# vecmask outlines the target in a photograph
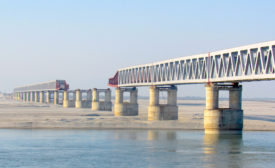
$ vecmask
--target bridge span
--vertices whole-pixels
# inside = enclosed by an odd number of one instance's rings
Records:
[[[97,89],[97,88],[85,90],[83,89],[69,90],[69,84],[64,80],[55,80],[34,84],[28,85],[15,88],[13,94],[14,99],[25,102],[38,103],[45,103],[49,104],[52,103],[56,105],[61,105],[65,108],[90,108],[94,111],[112,111],[111,93],[111,89]],[[104,98],[103,100],[100,100],[100,94],[103,94]]]
[[[204,112],[204,123],[205,133],[210,134],[230,133],[237,134],[242,133],[243,125],[242,94],[242,87],[239,82],[266,80],[275,80],[275,41],[269,41],[250,45],[233,48],[219,51],[179,58],[158,62],[141,65],[132,66],[120,69],[116,73],[114,77],[109,79],[109,86],[116,87],[116,98],[114,106],[114,112],[115,116],[126,116],[137,115],[138,108],[137,101],[137,91],[136,87],[143,86],[150,86],[150,102],[148,108],[148,120],[178,120],[177,89],[176,85],[185,84],[191,84],[200,83],[205,84],[206,92],[206,106]],[[219,108],[219,90],[224,90],[229,91],[229,108]],[[167,104],[159,104],[159,92],[167,92]],[[123,93],[126,91],[130,92],[130,102],[123,102]]]
[[[244,46],[218,51],[202,54],[178,58],[159,62],[127,67],[118,70],[114,78],[109,78],[109,85],[121,87],[141,86],[162,85],[167,85],[200,83],[217,82],[221,83],[228,82],[237,82],[275,79],[275,41],[270,41]]]

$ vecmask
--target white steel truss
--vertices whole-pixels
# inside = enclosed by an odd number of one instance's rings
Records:
[[[267,80],[275,79],[275,41],[268,41],[270,42],[259,43],[251,45],[218,51],[210,53],[178,58],[155,63],[134,66],[121,69],[118,70],[118,86],[122,87],[133,86],[158,85],[163,85],[196,83],[219,82],[240,82],[244,81]]]

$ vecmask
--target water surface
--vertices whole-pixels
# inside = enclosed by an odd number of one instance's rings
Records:
[[[274,167],[275,163],[275,132],[246,132],[241,136],[205,136],[203,131],[199,131],[135,130],[22,130],[4,129],[0,131],[0,167],[33,167],[62,168],[69,167],[73,168],[78,167],[91,167],[108,168],[112,167],[151,168],[184,167],[202,167],[209,168],[216,167],[247,168]]]

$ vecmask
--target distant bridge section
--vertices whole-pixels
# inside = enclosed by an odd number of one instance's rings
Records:
[[[69,89],[69,85],[67,84],[65,80],[55,80],[51,81],[45,82],[34,84],[28,85],[20,87],[18,87],[14,89],[14,93],[22,92],[26,92],[43,91],[52,91],[63,90],[67,90]]]
[[[114,77],[109,79],[109,85],[117,87],[145,86],[154,85],[190,84],[193,83],[206,83],[210,82],[214,83],[223,82],[241,82],[246,81],[269,80],[275,79],[275,41],[271,41],[244,46],[209,53],[173,59],[149,64],[140,65],[119,69]]]

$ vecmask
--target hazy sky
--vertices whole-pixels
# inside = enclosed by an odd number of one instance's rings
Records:
[[[64,79],[68,81],[72,89],[79,88],[105,88],[109,77],[113,76],[118,68],[168,59],[196,54],[260,42],[275,40],[275,14],[274,9],[275,1],[261,0],[234,0],[230,1],[210,0],[205,1],[164,0],[76,0],[0,0],[0,91],[10,92],[17,86],[57,79]],[[244,83],[243,97],[275,97],[275,81],[259,82]],[[179,88],[179,96],[204,96],[204,85],[185,85]],[[142,95],[147,95],[146,89],[140,89]]]

